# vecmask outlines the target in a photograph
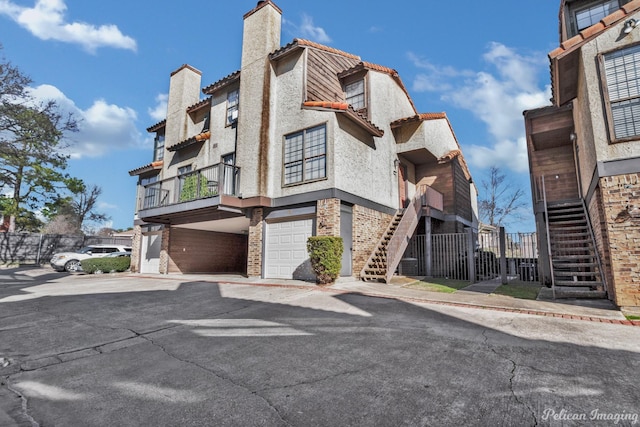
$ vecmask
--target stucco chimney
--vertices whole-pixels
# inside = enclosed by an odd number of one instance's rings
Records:
[[[270,0],[259,1],[253,10],[244,15],[244,21],[238,126],[238,146],[236,154],[236,163],[241,169],[240,191],[244,197],[266,196],[268,165],[268,155],[271,138],[271,125],[272,83],[275,79],[268,55],[280,48],[281,18],[282,11]]]
[[[200,100],[201,76],[201,72],[186,64],[171,73],[167,112],[167,121],[165,137],[168,142],[174,144],[187,138],[187,118],[186,109]]]
[[[244,15],[243,43],[242,50],[242,69],[258,60],[264,61],[265,57],[280,47],[280,42],[282,10],[270,0],[260,0],[254,9]]]

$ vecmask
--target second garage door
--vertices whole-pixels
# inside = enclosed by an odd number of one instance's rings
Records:
[[[271,278],[288,279],[313,280],[314,276],[310,268],[306,246],[307,238],[313,235],[313,219],[300,220],[274,223],[267,224],[266,233],[265,262],[265,278]]]

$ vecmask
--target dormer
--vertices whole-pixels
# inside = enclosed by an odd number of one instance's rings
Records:
[[[606,17],[610,15],[631,0],[564,0],[561,5],[560,18],[560,43],[565,41],[578,34],[582,31],[596,24]]]

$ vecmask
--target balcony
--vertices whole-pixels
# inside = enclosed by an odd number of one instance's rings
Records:
[[[165,222],[170,217],[176,214],[182,214],[188,211],[200,210],[220,206],[220,195],[237,196],[239,191],[240,175],[240,168],[232,165],[222,164],[215,165],[149,184],[138,188],[137,212],[140,219],[150,221]]]

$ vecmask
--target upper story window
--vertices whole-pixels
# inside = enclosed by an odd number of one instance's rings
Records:
[[[326,178],[326,126],[322,125],[291,134],[285,137],[284,150],[284,185],[289,185]]]
[[[351,105],[357,111],[366,108],[365,88],[364,79],[361,79],[356,81],[349,84],[345,85],[346,102]]]
[[[165,146],[165,137],[164,130],[158,132],[154,140],[154,153],[153,162],[163,160],[164,156]]]
[[[239,100],[239,90],[237,89],[227,93],[227,105],[226,124],[230,125],[236,122],[238,116]]]
[[[604,18],[619,9],[621,4],[621,0],[610,0],[588,1],[576,1],[569,4],[571,24],[569,38],[576,35],[583,30],[597,23]],[[627,1],[622,0],[622,4]]]
[[[604,69],[604,79],[606,80],[607,104],[611,136],[612,141],[626,140],[640,136],[640,44],[603,55],[602,62]]]

